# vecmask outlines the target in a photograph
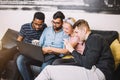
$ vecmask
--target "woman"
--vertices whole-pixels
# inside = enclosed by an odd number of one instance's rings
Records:
[[[75,22],[75,19],[71,17],[69,18],[68,18],[64,21],[63,28],[64,32],[68,35],[69,35],[69,41],[70,43],[75,49],[76,50],[81,53],[83,53],[84,47],[83,43],[82,45],[83,41],[80,41],[78,37],[76,36],[75,35],[73,26]]]
[[[68,40],[72,46],[72,47],[76,48],[74,49],[76,50],[80,53],[83,54],[84,49],[85,45],[81,43],[83,42],[81,41],[80,41],[78,37],[75,36],[73,26],[76,20],[74,18],[70,17],[64,20],[63,29],[66,34],[69,35],[69,39]],[[63,59],[56,59],[53,63],[53,65],[75,65],[76,64],[73,58],[75,58],[70,54],[64,54],[65,56],[61,58]]]
[[[67,50],[74,56],[74,59],[76,63],[76,66],[69,65],[62,65],[56,66],[50,65],[45,68],[37,77],[35,80],[112,80],[112,74],[114,70],[114,61],[110,48],[109,44],[99,35],[97,34],[93,34],[90,29],[88,22],[84,20],[78,20],[74,25],[75,36],[77,36],[80,40],[81,41],[85,41],[85,48],[83,54],[80,53],[75,50],[71,45],[69,41],[65,41],[65,45]]]

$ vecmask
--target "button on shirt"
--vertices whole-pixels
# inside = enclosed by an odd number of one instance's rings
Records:
[[[40,39],[40,46],[45,47],[49,47],[47,46],[59,48],[64,48],[64,39],[68,39],[68,35],[65,34],[62,28],[59,32],[55,32],[53,28],[54,27],[47,27],[43,32]]]

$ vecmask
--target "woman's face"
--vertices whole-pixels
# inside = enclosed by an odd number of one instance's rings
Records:
[[[68,23],[64,22],[63,27],[64,32],[68,35],[71,35],[73,33],[73,29],[71,25]]]

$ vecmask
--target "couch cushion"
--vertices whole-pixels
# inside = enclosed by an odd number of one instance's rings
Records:
[[[112,53],[114,57],[115,62],[115,66],[117,69],[117,67],[120,63],[120,44],[118,40],[119,39],[115,39],[110,46]]]
[[[119,38],[119,35],[117,31],[109,31],[97,30],[92,30],[93,33],[99,34],[103,36],[105,40],[106,38],[107,42],[108,40],[109,46],[114,40]]]

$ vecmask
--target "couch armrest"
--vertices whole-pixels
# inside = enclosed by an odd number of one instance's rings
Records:
[[[115,39],[119,39],[119,33],[116,31],[112,31],[100,30],[92,30],[93,33],[100,34],[102,37],[103,35],[103,38],[107,40],[109,44],[110,46],[111,44]]]
[[[12,29],[8,29],[1,40],[2,42],[2,48],[11,48],[17,45],[16,42],[16,40],[18,36],[18,32]]]

